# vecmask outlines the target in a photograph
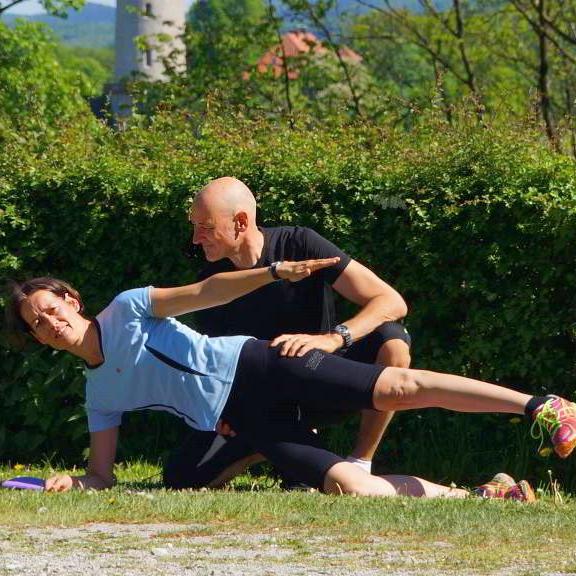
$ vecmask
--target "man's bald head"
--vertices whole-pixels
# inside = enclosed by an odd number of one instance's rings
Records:
[[[202,245],[207,260],[214,261],[224,258],[237,260],[259,233],[256,223],[256,201],[250,189],[240,180],[230,177],[223,177],[212,181],[196,194],[192,202],[189,212],[189,221],[194,226],[193,243]]]
[[[232,215],[242,212],[246,212],[252,222],[255,222],[256,214],[256,201],[250,189],[240,180],[232,177],[222,177],[212,181],[197,193],[193,201],[193,205],[199,205],[213,212],[217,211]]]

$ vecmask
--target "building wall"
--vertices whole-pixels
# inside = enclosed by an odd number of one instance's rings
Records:
[[[185,20],[185,11],[184,0],[118,0],[116,19],[116,46],[115,77],[117,82],[138,72],[153,81],[165,79],[165,69],[161,57],[168,54],[175,49],[179,51],[175,64],[177,69],[185,69],[185,55],[183,43],[179,37],[184,32]],[[143,52],[136,47],[135,39],[142,36],[147,38],[148,49]],[[161,42],[155,36],[159,34],[169,35],[173,38],[170,42]]]

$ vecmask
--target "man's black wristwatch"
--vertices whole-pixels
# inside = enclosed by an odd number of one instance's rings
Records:
[[[342,350],[348,349],[352,344],[352,337],[349,329],[345,324],[340,324],[334,327],[333,332],[341,336],[343,340]]]

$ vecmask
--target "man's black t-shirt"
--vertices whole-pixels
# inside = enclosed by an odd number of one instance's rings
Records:
[[[276,261],[286,260],[293,261],[340,256],[340,261],[335,266],[318,271],[308,278],[298,282],[278,281],[259,289],[228,304],[195,313],[199,330],[209,336],[248,335],[263,339],[271,339],[283,333],[323,333],[332,329],[336,323],[332,285],[350,261],[350,257],[330,242],[312,230],[304,227],[261,228],[264,238],[262,254],[254,268],[265,267]],[[206,266],[199,274],[198,279],[202,280],[217,273],[237,270],[229,259],[223,259]]]

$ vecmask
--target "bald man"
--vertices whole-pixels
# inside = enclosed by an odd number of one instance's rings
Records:
[[[256,221],[256,201],[250,189],[237,178],[225,177],[212,181],[195,196],[189,211],[189,220],[193,228],[193,244],[201,246],[208,263],[199,276],[200,280],[220,272],[271,265],[275,262],[340,256],[340,263],[297,284],[277,282],[224,306],[197,313],[199,329],[210,336],[244,334],[271,341],[271,346],[278,346],[282,355],[301,356],[313,348],[344,355],[350,359],[387,366],[408,367],[410,363],[410,338],[404,327],[397,322],[407,313],[406,303],[395,290],[371,271],[312,230],[302,227],[259,228]],[[165,467],[164,476],[166,485],[176,488],[220,485],[259,459],[241,438],[193,432],[191,438],[171,456]],[[394,414],[366,411],[362,416],[356,445],[349,459],[370,472],[372,459],[384,432]],[[358,306],[357,313],[339,324],[336,320],[333,291]],[[282,411],[296,410],[312,429],[322,422],[322,415],[312,413],[303,405],[279,407],[278,417],[282,417]],[[225,422],[219,432],[229,432]],[[298,479],[286,479],[286,484],[291,484]]]

